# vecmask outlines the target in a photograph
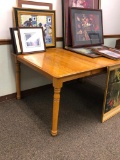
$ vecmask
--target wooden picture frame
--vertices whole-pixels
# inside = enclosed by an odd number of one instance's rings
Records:
[[[22,53],[21,49],[20,44],[18,33],[18,28],[10,28],[10,32],[12,43],[14,54],[21,54]]]
[[[15,8],[14,6],[13,10],[14,20],[14,26],[19,27],[43,27],[44,34],[46,47],[56,47],[56,36],[55,19],[55,11],[51,10],[40,10],[36,9],[22,8]]]
[[[106,121],[107,120],[116,114],[120,112],[120,93],[119,95],[120,89],[120,64],[116,64],[118,65],[109,66],[107,69],[107,75],[106,88],[104,98],[103,109],[102,118],[102,122]]]
[[[23,55],[24,54],[29,53],[40,52],[44,52],[46,50],[45,45],[43,30],[43,28],[41,27],[19,27],[18,30],[20,41],[20,43]]]
[[[80,47],[87,46],[102,45],[104,43],[103,38],[103,34],[102,17],[102,10],[88,9],[86,9],[73,7],[71,8],[70,9],[70,16],[71,24],[72,42],[72,47]]]
[[[23,0],[18,0],[17,3],[18,7],[24,8],[22,7],[27,8],[34,8],[38,9],[39,6],[39,9],[47,9],[52,10],[53,8],[52,3],[46,3],[33,1]]]
[[[69,8],[72,7],[87,8],[95,9],[99,9],[99,6],[100,0],[81,0],[81,4],[82,2],[81,6],[76,4],[76,5],[72,3],[76,1],[76,3],[80,0],[62,0],[62,5],[63,21],[63,41],[64,39],[63,48],[65,48],[67,46],[71,46],[72,44],[71,32],[70,23],[70,15]]]

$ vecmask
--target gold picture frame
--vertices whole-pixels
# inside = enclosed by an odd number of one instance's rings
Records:
[[[120,93],[119,95],[120,89],[120,64],[116,64],[118,65],[108,66],[107,71],[107,75],[106,88],[104,98],[103,109],[102,118],[102,122],[103,122],[114,116],[116,114],[120,112]]]
[[[14,26],[17,27],[43,27],[44,36],[45,40],[45,43],[47,48],[50,47],[56,47],[56,36],[55,19],[55,11],[53,10],[40,10],[36,9],[22,8],[15,8],[14,6],[13,10],[14,22]]]

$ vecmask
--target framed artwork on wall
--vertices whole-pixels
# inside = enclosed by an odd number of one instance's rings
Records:
[[[45,44],[43,32],[43,28],[41,27],[31,27],[33,28],[27,27],[21,27],[17,29],[19,30],[18,31],[20,39],[21,49],[23,54],[28,53],[38,52],[42,52],[45,51]]]
[[[108,67],[107,70],[107,78],[106,87],[104,99],[103,110],[102,122],[103,122],[110,118],[119,112],[120,112],[120,66],[119,64],[117,65],[113,65]]]
[[[102,10],[88,9],[86,9],[73,7],[71,8],[70,9],[70,18],[71,24],[72,42],[72,47],[76,47],[87,46],[99,45],[103,44],[103,34],[102,17]]]
[[[63,33],[64,43],[64,47],[67,46],[71,46],[72,44],[71,32],[70,23],[70,13],[69,8],[72,7],[84,8],[99,9],[99,2],[100,4],[99,0],[62,0],[62,5],[63,21]]]
[[[55,47],[56,45],[56,36],[55,19],[55,11],[51,10],[40,10],[36,9],[22,8],[13,8],[14,20],[14,26],[19,27],[43,27],[44,36],[45,40],[46,47]]]

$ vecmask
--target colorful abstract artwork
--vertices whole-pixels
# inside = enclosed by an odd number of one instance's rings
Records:
[[[56,38],[55,21],[55,11],[45,10],[30,9],[18,8],[13,8],[13,9],[15,24],[16,27],[41,27],[43,28],[44,36],[46,47],[55,47],[56,45]]]

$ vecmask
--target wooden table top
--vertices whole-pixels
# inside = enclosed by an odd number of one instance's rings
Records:
[[[66,77],[66,76],[78,74],[99,69],[104,68],[111,65],[120,64],[120,60],[115,61],[104,57],[93,58],[81,55],[81,54],[74,53],[70,51],[60,48],[50,48],[45,51],[47,52],[40,53],[26,54],[28,55],[22,54],[17,56],[17,59],[22,62],[30,66],[30,65],[37,69],[38,70],[40,70],[44,72],[52,77],[59,78]]]

